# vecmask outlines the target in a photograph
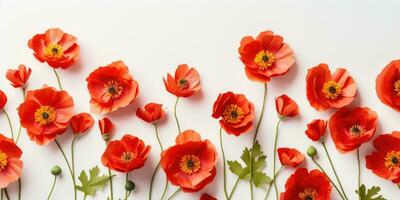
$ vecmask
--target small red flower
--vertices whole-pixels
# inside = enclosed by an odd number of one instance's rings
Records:
[[[47,30],[44,34],[36,34],[33,38],[29,40],[28,45],[34,52],[34,55],[37,60],[41,62],[47,62],[51,67],[56,68],[60,68],[64,69],[68,68],[74,64],[79,58],[80,48],[76,42],[77,38],[71,34],[65,33],[60,29],[56,28],[52,28]]]
[[[359,147],[364,143],[368,142],[373,136],[376,130],[378,115],[373,111],[366,107],[357,107],[352,109],[344,108],[337,111],[329,120],[329,129],[333,140],[337,148],[340,152],[345,153],[353,150]]]
[[[328,177],[323,173],[316,169],[308,172],[306,168],[300,168],[295,171],[295,173],[290,176],[285,185],[285,192],[281,193],[280,200],[331,200],[330,196],[332,188],[331,184]]]
[[[164,111],[162,108],[162,104],[150,103],[149,103],[145,105],[144,109],[138,108],[136,112],[136,116],[145,121],[149,123],[154,123],[164,116]]]
[[[299,111],[299,109],[297,103],[291,99],[291,98],[286,95],[281,95],[275,99],[275,103],[277,112],[281,117],[294,117],[298,115]]]
[[[400,60],[394,60],[387,65],[377,77],[376,80],[376,91],[379,98],[383,103],[395,110],[399,112],[400,112]]]
[[[18,69],[14,70],[15,69],[8,69],[8,71],[6,73],[6,77],[10,82],[11,85],[16,88],[20,87],[24,87],[31,74],[32,70],[30,68],[26,68],[26,66],[21,64],[22,65],[19,65]]]
[[[199,200],[218,200],[216,198],[208,194],[204,193],[200,198]]]
[[[307,124],[307,129],[305,132],[306,134],[311,140],[316,141],[320,140],[324,135],[326,131],[327,124],[327,120],[317,119],[315,121],[314,119],[311,123]]]
[[[0,110],[3,110],[7,102],[7,97],[5,93],[1,90],[0,91]]]
[[[374,147],[377,150],[366,156],[366,167],[378,176],[391,181],[396,184],[400,184],[400,132],[395,131],[390,134],[384,134],[377,137],[374,141]]]
[[[165,172],[169,181],[174,185],[179,186],[185,192],[196,192],[202,189],[214,180],[216,173],[217,152],[213,144],[207,140],[202,141],[199,134],[192,130],[186,130],[179,135],[176,139],[176,145],[169,148],[161,153],[161,167]]]
[[[236,94],[232,92],[227,92],[219,95],[217,100],[214,102],[213,109],[212,117],[217,118],[215,119],[221,118],[219,122],[221,126],[228,134],[232,134],[238,136],[248,131],[252,128],[254,117],[254,107],[252,103],[247,100],[243,94]]]
[[[312,107],[319,111],[326,110],[330,108],[341,108],[348,105],[353,101],[356,96],[357,86],[355,82],[345,69],[339,67],[332,75],[327,64],[322,63],[308,70],[306,81],[307,98]]]
[[[296,149],[292,148],[278,148],[278,154],[280,161],[283,166],[287,166],[296,167],[301,164],[304,160],[305,159],[305,155],[300,152]]]
[[[0,135],[0,189],[6,188],[9,184],[14,182],[18,180],[21,176],[23,165],[23,163],[20,158],[21,158],[22,152],[20,148],[10,139],[1,134]]]
[[[113,129],[114,129],[114,125],[110,119],[106,117],[98,121],[99,128],[102,136],[104,140],[108,142],[111,137]]]
[[[88,129],[92,127],[94,123],[94,119],[93,118],[90,114],[86,113],[81,113],[76,115],[75,115],[71,118],[70,125],[72,129],[74,134],[80,134],[85,133]]]
[[[189,68],[189,66],[185,64],[180,64],[182,65],[179,65],[175,72],[175,77],[171,77],[173,76],[168,73],[167,78],[163,78],[163,80],[166,90],[170,93],[178,97],[189,97],[196,93],[200,91],[201,88],[200,83],[200,76],[195,68]]]
[[[109,142],[106,149],[101,158],[103,165],[106,167],[119,172],[126,173],[143,167],[152,146],[147,145],[140,139],[134,136],[128,134],[123,136],[121,140],[117,140]]]

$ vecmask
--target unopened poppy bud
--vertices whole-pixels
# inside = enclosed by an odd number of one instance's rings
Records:
[[[62,173],[62,169],[57,165],[55,165],[51,170],[52,175],[57,176],[61,174]]]
[[[317,151],[315,147],[314,146],[310,146],[307,150],[307,154],[308,156],[313,157],[316,155],[317,155]]]
[[[128,191],[133,191],[135,188],[135,183],[129,180],[128,180],[125,185],[125,190]]]

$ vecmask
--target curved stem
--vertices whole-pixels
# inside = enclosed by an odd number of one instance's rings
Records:
[[[332,184],[339,194],[342,200],[345,200],[344,196],[342,194],[337,186],[332,180],[326,172],[318,162],[313,158],[312,157],[312,161],[313,161],[315,165],[317,165],[320,170],[324,173]]]
[[[7,119],[9,126],[12,138],[13,141],[15,141],[13,128],[10,117],[9,116],[5,109],[3,109],[3,111]]]
[[[127,200],[131,193],[130,191],[126,190],[125,191],[125,196],[124,200]],[[126,183],[128,183],[129,179],[129,173],[126,173]]]
[[[221,126],[219,131],[220,139],[220,146],[222,154],[223,160],[223,180],[224,190],[224,194],[227,200],[228,199],[229,199],[227,191],[227,187],[226,182],[227,184],[226,171],[226,161],[224,149],[223,144],[222,132],[222,128]]]
[[[166,176],[165,180],[165,184],[164,189],[162,194],[161,199],[162,200],[164,199],[167,192],[168,186],[169,186],[168,182],[168,178]]]
[[[322,144],[325,152],[328,158],[330,164],[335,176],[340,188],[342,193],[346,200],[348,199],[348,198],[345,192],[338,175],[337,174],[336,170],[334,166],[329,153],[327,149],[324,141],[322,141]]]
[[[59,88],[62,92],[63,90],[61,83],[60,78],[55,68],[53,68],[53,70],[56,76],[59,87]]]
[[[259,129],[264,115],[265,110],[266,100],[268,90],[267,83],[264,83],[264,92],[262,104],[261,110],[257,126],[256,127],[256,128],[253,140],[253,147],[256,141]]]
[[[72,170],[71,166],[66,155],[61,146],[57,140],[55,140],[55,142],[63,156],[64,159],[66,163],[72,179],[73,185],[74,195],[74,199],[76,200],[77,198],[77,196],[75,186],[76,185],[75,182],[74,174]]]
[[[113,184],[112,177],[113,179],[111,171],[112,170],[108,169],[109,180],[110,194],[110,200],[113,200],[114,195],[113,190]]]
[[[74,136],[74,137],[71,143],[71,165],[73,177],[72,176],[73,180],[75,186],[76,180],[75,174],[76,176],[75,169],[75,159],[74,148],[76,141],[79,136],[75,135]],[[74,193],[76,193],[76,189],[74,186]]]
[[[178,134],[182,133],[181,132],[180,124],[177,116],[177,106],[179,99],[179,97],[177,97],[176,100],[174,107],[174,115],[178,130]]]
[[[240,179],[239,177],[238,177],[235,183],[229,196],[228,199],[229,200],[231,199],[234,193],[235,192]]]
[[[150,185],[149,200],[151,200],[152,196],[152,191],[153,185],[155,178],[156,175],[158,170],[159,170],[160,165],[160,161],[159,161],[153,173],[151,180]],[[163,151],[163,147],[159,136],[157,125],[157,123],[154,123],[154,126],[157,140],[160,147],[161,151]],[[164,188],[163,195],[161,199],[163,199],[166,192],[167,187],[168,183],[168,179],[166,179],[166,182]]]
[[[2,189],[4,190],[5,196],[7,200],[10,200],[10,197],[8,193],[7,188]]]
[[[155,177],[160,166],[160,162],[159,161],[153,173],[150,184],[150,185],[149,200],[153,199],[152,198],[152,190]]]
[[[360,160],[360,156],[359,147],[357,150],[357,154],[358,170],[358,189],[356,190],[359,190],[361,186],[361,169],[360,165],[361,167]],[[359,199],[361,200],[361,192],[359,192]]]
[[[280,172],[283,168],[283,166],[281,166],[278,170],[276,174],[274,176],[270,184],[269,183],[269,187],[268,189],[265,197],[264,200],[267,200],[268,197],[272,188],[272,185],[275,181]]]
[[[157,123],[154,123],[154,126],[157,140],[160,147],[161,151],[163,151],[163,146],[160,139],[158,129]]]
[[[18,181],[18,200],[22,199],[21,198],[22,185],[21,178],[19,178]]]
[[[47,198],[47,200],[50,200],[52,194],[56,184],[57,178],[57,176],[54,176],[54,179],[51,189]]]
[[[174,192],[168,199],[169,200],[173,199],[175,195],[176,195],[182,190],[180,188]]]
[[[276,174],[276,159],[277,155],[276,157],[277,146],[279,131],[279,126],[281,122],[283,119],[283,117],[279,117],[279,119],[276,125],[275,134],[274,145],[274,149],[273,156],[274,154],[273,163],[273,174]],[[277,200],[279,199],[278,196],[278,191],[276,183],[276,181],[273,182],[273,183],[275,190],[276,198]]]

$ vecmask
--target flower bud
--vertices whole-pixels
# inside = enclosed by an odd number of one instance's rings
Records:
[[[317,151],[315,147],[314,146],[310,146],[307,150],[307,154],[308,156],[313,157],[316,155],[317,155]]]
[[[55,166],[51,169],[51,173],[55,176],[57,176],[61,174],[62,173],[62,169],[57,165]]]
[[[125,190],[128,191],[133,191],[135,188],[135,183],[129,180],[128,180],[125,185]]]

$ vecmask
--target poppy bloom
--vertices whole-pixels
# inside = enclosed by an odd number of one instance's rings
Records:
[[[376,91],[379,98],[383,103],[399,112],[400,112],[400,60],[394,60],[387,65],[377,77],[376,80]]]
[[[33,54],[38,61],[43,62],[47,62],[51,67],[56,68],[60,68],[65,69],[71,66],[79,59],[80,49],[79,45],[76,42],[77,38],[71,34],[65,33],[59,28],[48,29],[44,34],[36,34],[33,38],[29,40],[28,45],[34,52]]]
[[[219,95],[217,100],[214,102],[213,109],[212,117],[217,118],[215,119],[221,118],[219,122],[221,126],[228,134],[232,134],[238,136],[248,131],[252,128],[254,117],[254,107],[252,103],[247,100],[243,94],[236,94],[232,92],[227,92]]]
[[[126,173],[136,169],[142,168],[144,165],[151,148],[151,146],[147,145],[140,139],[134,136],[128,134],[123,136],[121,140],[117,140],[109,142],[105,151],[103,154],[101,159],[104,166],[111,169],[119,172]]]
[[[377,114],[373,111],[366,107],[357,107],[352,109],[344,108],[339,110],[334,114],[333,114],[329,120],[329,127],[332,139],[336,147],[339,151],[343,153],[354,150],[359,147],[364,143],[369,141],[373,136],[376,130],[377,120]]]
[[[261,33],[255,38],[249,36],[243,37],[241,41],[240,46],[238,50],[240,55],[241,60],[245,66],[245,71],[247,76],[250,80],[264,83],[270,81],[271,77],[282,75],[288,72],[290,68],[294,65],[295,61],[294,55],[292,50],[287,43],[284,43],[282,36],[276,35],[271,31],[266,31]]]
[[[204,193],[200,198],[199,200],[218,200],[212,196],[208,194]]]
[[[310,104],[313,107],[317,110],[320,111],[326,110],[330,108],[341,108],[348,105],[353,101],[356,96],[357,86],[355,82],[345,69],[338,68],[332,75],[327,64],[322,63],[317,66],[309,69],[306,77],[306,85],[307,97]]]
[[[3,110],[7,102],[7,97],[5,93],[1,90],[0,91],[0,110]]]
[[[192,130],[186,130],[176,137],[176,145],[169,148],[161,153],[161,166],[165,172],[168,179],[172,184],[180,187],[185,192],[196,192],[202,189],[214,180],[216,173],[217,152],[213,144],[207,140],[202,141],[199,134]]]
[[[144,110],[140,108],[136,110],[136,116],[145,121],[149,123],[154,123],[164,116],[164,111],[162,108],[162,104],[150,103],[145,105]]]
[[[278,148],[278,153],[279,159],[282,165],[285,166],[297,167],[299,165],[304,161],[305,157],[305,155],[300,152],[296,149],[292,148]]]
[[[128,67],[121,61],[117,61],[103,67],[100,67],[95,70],[88,76],[86,80],[89,91],[91,98],[90,103],[91,107],[91,111],[97,114],[104,114],[115,111],[120,108],[127,106],[135,100],[139,92],[139,88],[138,84],[129,73]]]
[[[70,125],[72,129],[74,134],[81,134],[85,132],[90,128],[92,127],[94,123],[94,119],[93,118],[90,114],[86,113],[81,113],[76,115],[75,115],[71,118]]]
[[[24,65],[19,65],[18,69],[14,70],[15,69],[8,69],[8,71],[6,73],[6,78],[9,80],[11,85],[16,88],[20,87],[24,87],[31,74],[32,70],[30,68],[26,68],[26,66]]]
[[[111,137],[112,132],[114,128],[114,124],[112,122],[109,118],[106,117],[98,121],[99,128],[102,136],[105,141],[108,142],[108,141]]]
[[[276,110],[280,117],[294,117],[298,115],[299,111],[299,109],[297,103],[291,99],[291,98],[286,95],[281,95],[275,99]]]
[[[164,77],[163,80],[164,84],[167,91],[172,94],[178,97],[189,97],[201,90],[200,81],[200,76],[195,68],[191,68],[186,64],[182,64],[180,65],[179,65],[175,72],[175,76],[173,77],[168,72],[166,80]]]
[[[10,139],[5,137],[4,135],[0,134],[0,189],[6,188],[9,184],[18,180],[21,176],[23,166],[23,162],[20,159],[22,152],[20,148]]]
[[[36,142],[37,144],[42,145],[47,144],[55,139],[57,135],[63,134],[68,127],[71,117],[73,116],[74,104],[72,97],[65,91],[58,91],[54,88],[45,86],[41,89],[28,91],[24,102],[19,106],[18,110],[21,126],[27,129],[27,133],[31,140]]]
[[[318,119],[314,120],[311,123],[307,124],[307,129],[305,132],[306,134],[311,140],[316,141],[320,140],[320,138],[324,136],[325,132],[326,132],[327,122],[326,120]]]
[[[374,141],[374,146],[376,151],[366,156],[366,167],[378,176],[391,181],[394,183],[399,184],[400,182],[400,132],[395,131],[390,134],[384,134],[377,137]]]
[[[285,192],[281,193],[281,197],[280,200],[329,200],[332,188],[331,184],[328,177],[320,171],[315,169],[308,172],[306,168],[300,168],[295,171],[295,173],[290,176],[285,185]]]

